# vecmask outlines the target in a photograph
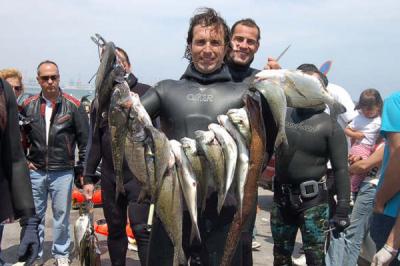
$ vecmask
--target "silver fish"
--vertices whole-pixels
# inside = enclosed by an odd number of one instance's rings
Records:
[[[222,201],[218,201],[218,212],[220,212],[226,197],[234,178],[235,171],[238,153],[236,144],[234,140],[226,130],[221,126],[212,122],[208,127],[210,130],[214,132],[216,138],[221,145],[224,155],[225,161],[226,177],[224,185],[225,185],[224,190],[224,195]]]
[[[201,242],[201,239],[197,219],[197,181],[190,163],[183,150],[181,143],[175,140],[170,140],[171,149],[175,157],[176,164],[177,166],[178,176],[186,203],[192,222],[192,231]],[[191,239],[192,239],[192,234]]]
[[[249,167],[249,152],[245,141],[243,137],[233,124],[229,119],[227,115],[219,115],[217,118],[219,122],[229,133],[232,136],[236,143],[238,151],[238,155],[236,167],[235,174],[234,178],[236,182],[237,193],[238,197],[238,203],[239,201],[238,208],[239,213],[241,216],[242,210],[243,199],[244,191],[244,187]]]
[[[322,104],[326,104],[334,109],[337,115],[346,111],[345,107],[336,101],[328,94],[320,80],[313,76],[297,70],[288,70],[282,69],[280,70],[263,70],[256,74],[256,78],[260,80],[264,80],[266,79],[273,80],[278,83],[285,93],[288,106],[296,108],[307,108],[319,106]],[[267,98],[269,95],[263,95]]]
[[[207,185],[215,188],[218,194],[218,202],[224,202],[225,182],[226,181],[225,174],[225,159],[223,151],[220,143],[216,140],[215,135],[213,131],[206,131],[198,130],[194,132],[197,143],[202,153],[205,157],[208,163],[210,171],[210,176],[212,176],[212,179],[208,179]]]
[[[88,212],[81,206],[80,211],[80,215],[76,221],[74,225],[74,252],[77,257],[80,258],[82,252],[80,250],[80,244],[84,239],[88,232],[90,233],[90,220]]]
[[[182,192],[179,183],[177,171],[174,165],[168,169],[165,175],[157,197],[157,201],[155,206],[156,212],[162,223],[174,247],[174,254],[173,265],[176,266],[186,264],[186,260],[182,245],[182,211],[183,205],[181,195]],[[172,154],[172,163],[174,163],[174,157]]]
[[[281,85],[280,83],[272,79],[266,79],[258,82],[255,82],[254,87],[264,95],[266,95],[265,99],[267,100],[269,106],[275,121],[278,127],[278,131],[274,146],[275,148],[279,147],[282,143],[288,145],[285,129],[286,110],[287,108],[286,96],[284,90],[280,87]]]
[[[239,108],[241,109],[232,109],[228,110],[227,115],[232,122],[239,131],[244,138],[248,147],[250,146],[251,134],[251,133],[248,116],[247,111],[243,108]]]
[[[208,179],[210,175],[210,167],[208,162],[204,156],[199,154],[197,149],[197,145],[196,140],[185,137],[180,140],[183,149],[186,155],[190,162],[195,175],[199,185],[198,188],[198,195],[200,202],[201,206],[201,210],[204,211],[205,207],[206,199],[208,191]]]

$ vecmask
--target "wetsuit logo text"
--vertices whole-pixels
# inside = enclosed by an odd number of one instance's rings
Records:
[[[196,94],[188,94],[187,93],[186,98],[188,101],[199,102],[213,102],[214,100],[214,96],[210,94],[206,94],[198,93]]]

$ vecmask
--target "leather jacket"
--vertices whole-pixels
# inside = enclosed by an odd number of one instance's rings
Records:
[[[63,170],[74,169],[76,175],[82,174],[89,129],[87,114],[78,100],[68,94],[64,93],[60,90],[60,95],[53,105],[53,112],[50,121],[50,127],[48,139],[48,144],[46,144],[46,128],[45,113],[46,103],[41,93],[31,97],[24,101],[21,113],[30,122],[23,130],[27,137],[29,144],[28,160],[41,170]],[[79,159],[75,168],[75,148],[77,144]]]

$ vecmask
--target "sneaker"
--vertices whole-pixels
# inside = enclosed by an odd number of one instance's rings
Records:
[[[297,258],[293,258],[292,256],[293,265],[298,266],[304,266],[308,265],[306,263],[306,258],[304,254],[303,253],[300,257]]]
[[[261,246],[261,244],[260,243],[256,241],[252,241],[252,249],[254,250],[258,250]]]
[[[60,257],[56,259],[56,266],[69,266],[69,261],[68,257]]]

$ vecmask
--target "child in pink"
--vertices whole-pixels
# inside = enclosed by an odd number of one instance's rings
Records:
[[[373,148],[379,136],[379,132],[381,124],[381,116],[380,116],[383,103],[381,96],[377,90],[373,89],[367,89],[362,92],[360,96],[359,101],[355,108],[359,113],[350,123],[345,130],[345,134],[351,138],[352,145],[350,150],[349,155],[355,155],[360,156],[364,159],[370,156],[373,150]],[[355,200],[358,191],[361,183],[366,176],[364,175],[351,175],[351,185],[352,199]]]

